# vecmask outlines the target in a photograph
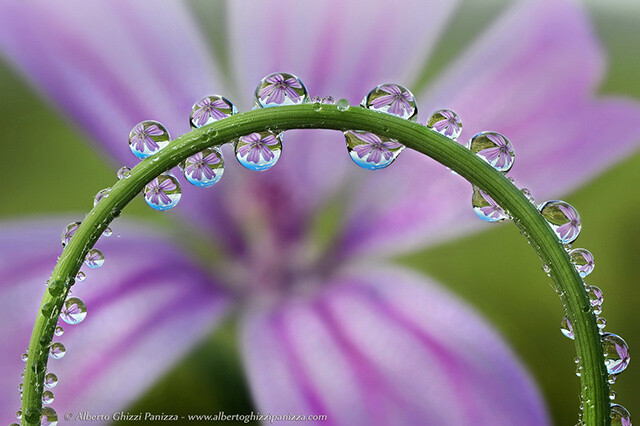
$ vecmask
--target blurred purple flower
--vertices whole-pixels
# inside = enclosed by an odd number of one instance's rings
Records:
[[[342,134],[291,131],[287,135],[287,158],[261,176],[238,167],[229,167],[224,184],[211,191],[193,191],[185,186],[180,210],[183,219],[220,248],[225,261],[201,267],[158,232],[120,222],[117,226],[123,237],[98,242],[107,259],[91,285],[76,290],[88,305],[88,315],[81,325],[68,328],[63,337],[69,353],[49,366],[60,376],[55,405],[58,411],[114,412],[132,402],[234,307],[240,319],[241,351],[255,402],[261,412],[329,415],[327,424],[501,424],[540,425],[549,423],[544,405],[532,381],[504,342],[472,309],[424,277],[391,265],[390,254],[427,246],[475,228],[477,221],[468,206],[469,187],[418,153],[405,151],[395,166],[372,174],[356,169],[345,154]],[[464,52],[426,92],[418,93],[423,113],[450,107],[464,119],[466,131],[499,130],[516,142],[519,160],[511,175],[544,198],[567,191],[635,149],[640,131],[640,110],[636,103],[620,99],[595,99],[592,92],[602,77],[604,60],[581,6],[571,1],[547,0],[515,4]],[[137,122],[154,117],[177,133],[188,131],[188,114],[195,98],[229,87],[183,3],[139,1],[0,2],[0,45],[6,57],[57,104],[119,164],[134,162],[123,139]],[[229,61],[241,93],[250,94],[261,77],[279,69],[298,74],[312,91],[344,95],[353,103],[382,81],[415,82],[455,8],[455,2],[430,1],[384,2],[228,1]],[[14,388],[21,366],[18,357],[26,345],[45,280],[59,252],[61,220],[9,223],[0,229],[0,257],[4,350],[0,352],[0,389]],[[347,186],[352,197],[343,207],[341,231],[329,249],[319,250],[311,225],[323,207],[337,201],[336,191]],[[16,411],[18,396],[0,401],[2,413]],[[627,126],[592,127],[594,120],[625,122]],[[269,31],[262,31],[265,22],[278,23]],[[403,31],[380,31],[381,25]],[[375,267],[361,261],[373,258]]]
[[[366,161],[376,164],[380,162],[383,156],[386,161],[393,157],[391,150],[399,148],[402,145],[398,142],[390,141],[383,142],[378,135],[370,133],[357,133],[353,132],[352,134],[357,138],[363,141],[365,143],[354,146],[353,149],[357,153],[360,158],[362,158],[368,154],[370,154]]]

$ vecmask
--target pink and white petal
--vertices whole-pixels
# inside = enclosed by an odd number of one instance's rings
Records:
[[[640,104],[629,100],[596,97],[595,92],[603,74],[604,64],[603,55],[585,11],[578,2],[567,0],[517,3],[509,10],[443,74],[432,90],[418,97],[426,100],[420,109],[427,112],[449,107],[460,115],[464,124],[463,141],[479,131],[492,130],[505,134],[514,144],[517,159],[511,174],[519,185],[529,187],[537,199],[554,197],[573,189],[640,146]],[[394,167],[370,180],[358,195],[360,200],[353,216],[359,219],[365,210],[371,219],[365,223],[349,223],[344,252],[349,253],[390,253],[432,244],[442,239],[460,235],[478,223],[469,206],[470,188],[448,174],[435,175],[433,163],[412,152],[405,152]],[[611,122],[625,122],[625,126],[606,126]]]
[[[48,370],[58,375],[60,381],[55,390],[55,409],[59,412],[77,411],[114,412],[127,407],[196,343],[213,329],[230,304],[230,298],[215,281],[189,260],[163,236],[151,230],[142,230],[139,224],[118,223],[115,228],[123,237],[102,238],[97,245],[107,259],[99,270],[84,269],[88,278],[72,287],[73,295],[86,302],[88,315],[80,325],[69,325],[60,321],[65,330],[64,336],[54,338],[65,345],[67,353],[62,360],[49,360]],[[36,314],[50,273],[61,250],[59,230],[70,220],[6,222],[0,226],[0,332],[6,344],[0,355],[0,388],[17,390],[0,401],[0,408],[5,424],[13,420],[8,415],[20,408],[17,387],[24,364],[18,357],[27,347]]]
[[[326,415],[328,425],[361,425],[379,424],[402,425],[447,424],[464,425],[493,424],[543,425],[550,423],[542,401],[534,384],[509,348],[484,320],[468,306],[422,277],[398,268],[378,267],[335,278],[314,296],[302,296],[274,306],[256,306],[249,308],[243,325],[242,348],[250,384],[258,407],[262,412]]]

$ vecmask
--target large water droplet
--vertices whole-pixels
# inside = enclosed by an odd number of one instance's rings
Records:
[[[51,389],[56,387],[58,383],[58,379],[56,375],[53,373],[47,373],[45,376],[44,382],[44,386],[47,388]]]
[[[63,358],[66,352],[66,349],[62,343],[56,342],[51,345],[49,350],[50,354],[51,359],[59,359]]]
[[[603,293],[601,289],[599,287],[591,285],[587,285],[586,287],[587,293],[588,295],[592,306],[598,306],[602,305],[603,301]]]
[[[360,167],[370,170],[376,170],[384,168],[390,165],[404,149],[404,145],[392,139],[386,137],[363,131],[354,130],[344,131],[348,151],[353,161]]]
[[[138,123],[131,131],[129,137],[129,145],[132,152],[139,158],[145,158],[156,153],[168,145],[170,141],[170,135],[166,128],[160,123],[156,121],[149,120]]]
[[[562,320],[561,323],[561,330],[562,334],[571,339],[574,339],[574,333],[572,325],[570,321],[566,315]]]
[[[443,109],[435,112],[429,117],[425,126],[456,141],[462,132],[462,123],[458,115],[454,112],[448,109]]]
[[[192,184],[199,187],[208,187],[213,185],[220,180],[224,172],[224,160],[221,152],[214,148],[206,148],[206,149],[186,159],[181,165],[185,178]]]
[[[611,333],[605,333],[602,337],[602,342],[606,367],[609,374],[618,374],[626,369],[630,360],[630,356],[627,343],[618,335]]]
[[[94,200],[94,204],[93,202],[94,208],[103,198],[107,198],[109,195],[111,189],[110,188],[106,188],[101,190],[95,195]]]
[[[177,205],[181,197],[181,190],[179,182],[175,176],[169,172],[165,172],[160,175],[147,184],[144,189],[144,196],[145,200],[149,206],[157,210],[162,211],[170,209]]]
[[[365,97],[362,102],[362,106],[369,109],[386,113],[410,120],[415,121],[417,117],[417,107],[415,99],[412,93],[403,86],[395,84],[382,84],[370,91]]]
[[[571,251],[569,254],[572,262],[575,266],[580,276],[584,278],[592,272],[595,266],[594,259],[593,255],[586,249],[579,248]]]
[[[218,120],[228,117],[237,113],[236,107],[227,99],[219,95],[210,95],[202,98],[193,105],[190,114],[190,123],[192,128],[199,128],[212,123]]]
[[[62,246],[66,246],[69,242],[71,238],[75,233],[79,227],[81,223],[81,222],[77,221],[79,222],[73,222],[67,225],[63,230],[63,232],[61,236]]]
[[[92,268],[98,268],[104,264],[105,258],[103,254],[100,250],[94,248],[89,250],[85,258],[85,264]]]
[[[281,155],[282,151],[282,144],[281,135],[267,131],[254,133],[241,137],[235,141],[235,149],[236,157],[243,166],[251,170],[257,171],[261,171],[269,169],[277,162]]]
[[[125,166],[122,166],[117,172],[117,178],[120,180],[129,178],[131,174],[131,170],[129,167]]]
[[[495,132],[481,132],[472,137],[468,144],[468,148],[474,153],[491,165],[497,170],[506,173],[512,168],[515,160],[515,154],[512,146],[509,140],[502,134]]]
[[[42,402],[47,405],[52,403],[54,400],[54,393],[48,390],[46,391],[44,391],[42,395]]]
[[[61,311],[60,318],[67,323],[73,325],[77,324],[83,321],[87,314],[87,310],[86,306],[84,302],[78,298],[73,297],[66,300],[63,306]]]
[[[113,233],[112,229],[110,227],[106,227],[103,232],[102,235],[102,236],[106,237],[110,237]]]
[[[284,105],[293,105],[308,102],[309,96],[306,88],[299,78],[292,74],[286,73],[272,73],[263,78],[258,85],[254,94],[254,102],[255,106],[263,108]]]
[[[570,243],[576,240],[579,235],[581,228],[581,220],[577,211],[569,204],[563,201],[554,200],[548,201],[541,205],[539,209],[541,213],[556,233],[562,243]]]
[[[472,203],[473,209],[476,215],[483,220],[490,222],[495,222],[502,221],[508,218],[508,216],[504,210],[487,194],[485,192],[474,186],[473,188]]]
[[[630,414],[627,409],[622,406],[618,404],[611,404],[611,426],[631,426],[631,419]]]
[[[55,410],[51,407],[44,407],[42,408],[41,417],[41,425],[44,426],[56,426],[58,423],[58,416]]]

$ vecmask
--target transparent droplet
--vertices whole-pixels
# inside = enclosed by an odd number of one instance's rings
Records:
[[[93,202],[94,208],[103,198],[107,198],[109,196],[110,188],[106,188],[99,191],[94,198],[94,204]]]
[[[103,232],[102,235],[102,236],[106,237],[110,237],[113,233],[112,229],[110,227],[106,227]]]
[[[573,340],[575,338],[574,333],[574,331],[571,323],[567,316],[566,316],[562,319],[561,324],[561,330],[562,334],[569,338]]]
[[[576,210],[569,204],[563,201],[553,200],[542,204],[539,209],[542,215],[547,221],[556,233],[562,243],[570,243],[576,240],[579,235],[581,228],[581,221],[580,216]]]
[[[16,418],[18,419],[22,419],[22,412],[23,411],[19,410],[15,413]]]
[[[488,222],[496,222],[503,221],[509,217],[504,210],[487,194],[485,192],[474,186],[473,188],[472,203],[473,209],[476,215],[481,219]]]
[[[63,358],[66,352],[66,349],[62,343],[56,342],[51,345],[49,350],[50,354],[51,359],[59,359]]]
[[[166,128],[160,122],[149,120],[138,123],[132,130],[129,135],[129,145],[132,152],[139,158],[145,158],[156,153],[168,145],[170,141],[170,135]]]
[[[284,105],[293,105],[308,102],[309,96],[306,88],[299,78],[292,74],[286,73],[272,73],[262,79],[256,88],[254,95],[254,106],[263,108]]]
[[[81,282],[85,280],[86,279],[86,275],[83,271],[79,271],[76,275],[76,279],[75,277],[76,282]]]
[[[212,148],[206,148],[206,149],[186,159],[181,165],[185,178],[192,184],[199,187],[208,187],[213,185],[220,180],[224,172],[224,160],[222,154],[218,149]]]
[[[63,327],[57,325],[54,331],[55,336],[62,336],[64,334],[64,330]]]
[[[82,222],[73,222],[69,224],[63,229],[62,237],[61,235],[62,247],[66,246],[69,242],[71,238],[75,233],[79,227],[81,223]]]
[[[532,203],[534,203],[534,199],[531,192],[528,188],[522,188],[521,191],[526,198]]]
[[[577,366],[576,364],[576,371],[575,373],[577,377],[581,377],[581,373],[582,367],[579,363]],[[582,407],[581,410],[583,409]]]
[[[347,148],[350,156],[357,165],[368,170],[378,170],[389,166],[405,148],[405,146],[390,138],[363,131],[350,130],[344,132]]]
[[[94,248],[89,250],[85,258],[85,264],[89,267],[94,268],[98,268],[104,264],[105,258],[103,254],[100,250]]]
[[[87,314],[87,310],[86,306],[84,302],[78,298],[73,297],[66,300],[63,306],[60,314],[60,318],[67,323],[71,325],[77,324],[83,321]]]
[[[129,178],[131,174],[131,170],[129,167],[125,166],[122,166],[117,172],[117,178],[120,180]]]
[[[617,376],[615,375],[609,375],[607,380],[610,385],[615,384],[617,380]]]
[[[228,117],[237,113],[236,107],[227,99],[219,95],[210,95],[202,98],[193,105],[191,111],[189,119],[192,128],[199,128],[212,123],[218,120]]]
[[[551,270],[550,266],[547,264],[543,264],[542,267],[542,269],[548,276]]]
[[[456,141],[462,132],[462,123],[459,117],[455,112],[448,109],[443,109],[435,112],[429,117],[425,126]]]
[[[58,383],[58,379],[56,375],[52,373],[47,373],[45,376],[44,382],[44,386],[47,388],[51,389],[56,387]]]
[[[599,317],[596,319],[597,327],[601,330],[603,330],[606,326],[607,323],[605,318],[603,317]]]
[[[28,358],[28,354],[27,353],[23,353],[21,356],[21,360],[24,362],[27,362]]]
[[[602,290],[598,287],[597,286],[587,285],[586,287],[587,293],[593,307],[602,305],[603,301],[603,294]]]
[[[602,305],[596,305],[592,307],[592,310],[595,315],[601,315],[603,310]]]
[[[502,134],[495,132],[481,132],[472,137],[468,143],[468,148],[474,153],[491,165],[497,170],[506,173],[512,168],[515,160],[515,154],[512,146],[509,140]]]
[[[338,110],[341,111],[346,111],[349,109],[350,105],[348,100],[343,98],[336,103],[336,105]]]
[[[268,131],[254,133],[241,137],[235,141],[235,153],[238,160],[243,166],[251,170],[258,171],[266,170],[274,166],[282,154],[282,142],[281,135]]]
[[[54,395],[52,391],[48,390],[46,391],[44,391],[42,395],[42,400],[43,404],[51,404],[54,400]]]
[[[180,183],[174,175],[166,171],[147,184],[144,189],[144,196],[145,200],[149,206],[157,210],[162,211],[170,209],[177,205],[181,197],[181,192]]]
[[[361,105],[365,108],[386,113],[410,120],[415,121],[417,117],[417,107],[415,99],[412,93],[403,86],[395,84],[383,84],[377,86],[367,94],[363,100]]]
[[[19,383],[18,388],[19,391],[22,391],[24,387],[24,384],[23,383]]]
[[[617,395],[616,393],[612,388],[609,393],[609,398],[611,401],[615,400],[615,399]]]
[[[627,409],[620,405],[616,404],[611,404],[611,426],[631,426],[631,419],[630,414]]]
[[[331,96],[326,96],[321,99],[321,103],[326,104],[334,104],[336,103],[335,99]]]
[[[51,407],[42,407],[41,418],[41,426],[56,426],[58,423],[58,416],[55,410]]]
[[[627,343],[618,335],[611,333],[605,333],[602,337],[602,342],[606,367],[609,374],[618,374],[625,370],[631,360]]]
[[[592,272],[595,266],[594,262],[594,258],[592,254],[586,249],[579,248],[571,251],[569,254],[572,262],[575,266],[580,276],[584,278]]]

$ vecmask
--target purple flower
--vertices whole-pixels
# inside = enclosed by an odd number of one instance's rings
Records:
[[[564,224],[556,228],[556,231],[560,237],[562,241],[571,242],[575,240],[579,234],[581,229],[581,223],[580,219],[577,215],[576,210],[570,207],[560,204],[557,206],[567,218],[567,223]]]
[[[223,99],[214,99],[213,101],[210,97],[206,97],[196,103],[196,107],[193,113],[193,119],[197,124],[199,126],[204,126],[210,118],[217,120],[228,117],[230,115],[221,111],[222,110],[227,110],[231,108]]]
[[[351,132],[354,136],[365,143],[356,145],[352,148],[361,159],[368,155],[366,162],[377,164],[381,162],[384,157],[385,162],[389,160],[394,156],[392,150],[400,148],[402,146],[400,143],[393,141],[382,141],[379,136],[371,133],[359,133]]]
[[[167,192],[176,190],[178,188],[175,184],[171,179],[167,178],[163,179],[159,178],[155,178],[146,185],[145,194],[145,198],[150,202],[157,205],[165,205],[170,204],[172,200],[166,193]]]
[[[133,135],[130,140],[134,149],[140,152],[143,152],[147,150],[152,151],[159,149],[159,145],[149,136],[161,136],[164,132],[155,124],[150,125],[145,128],[144,123],[139,123],[132,131]]]
[[[329,424],[497,424],[542,425],[550,423],[542,400],[528,373],[499,335],[472,308],[429,279],[393,264],[392,254],[430,245],[467,232],[477,223],[468,206],[468,184],[436,171],[442,166],[414,152],[405,153],[402,164],[363,178],[331,138],[342,139],[323,130],[288,134],[288,159],[267,176],[240,172],[216,190],[190,192],[174,219],[199,230],[198,242],[214,244],[225,260],[204,264],[191,258],[188,237],[177,244],[158,230],[118,221],[120,237],[100,240],[97,247],[109,253],[106,263],[78,291],[90,314],[82,325],[66,330],[61,339],[70,352],[54,366],[60,379],[54,404],[57,411],[115,412],[129,406],[229,313],[237,313],[240,352],[255,405],[260,412],[328,414]],[[462,115],[471,134],[487,129],[502,130],[518,143],[519,164],[513,177],[534,189],[537,198],[551,198],[576,187],[606,165],[629,154],[640,136],[640,110],[635,102],[593,97],[601,77],[603,58],[584,13],[577,2],[561,0],[515,3],[428,90],[418,94],[423,112],[445,105]],[[132,157],[121,141],[135,123],[152,116],[179,133],[190,129],[185,116],[194,101],[215,87],[225,88],[223,66],[214,61],[185,3],[117,0],[108,2],[0,2],[0,47],[7,58],[120,164]],[[313,2],[301,8],[296,0],[250,2],[228,1],[229,62],[240,93],[251,94],[259,78],[277,69],[294,71],[316,92],[339,94],[354,102],[382,81],[398,81],[421,70],[456,6],[453,2]],[[6,346],[0,353],[0,389],[14,388],[44,283],[60,250],[60,229],[70,220],[51,219],[0,225],[0,325]],[[353,194],[345,208],[342,228],[326,251],[315,252],[310,227],[319,210],[345,191]],[[282,100],[297,88],[274,78],[263,92],[269,102]],[[0,401],[5,423],[19,403],[17,394]],[[254,159],[267,155],[263,141],[254,151]],[[594,121],[627,123],[623,126],[592,126]],[[363,266],[362,257],[374,257],[376,266]],[[398,110],[405,107],[406,98],[396,100]],[[606,150],[599,149],[603,139],[610,141]]]
[[[379,90],[389,94],[377,97],[370,102],[377,109],[388,106],[387,112],[394,115],[401,116],[401,117],[407,114],[411,115],[413,108],[411,103],[415,101],[412,95],[408,92],[393,84],[379,86]]]
[[[273,146],[278,144],[278,140],[275,136],[270,134],[264,137],[261,137],[260,133],[254,133],[240,138],[240,146],[237,151],[242,157],[246,157],[247,161],[257,164],[262,161],[268,162],[276,156],[268,146]]]
[[[435,122],[433,126],[438,132],[443,134],[447,136],[450,136],[458,133],[460,129],[461,125],[461,120],[456,114],[449,110],[443,110],[439,112],[443,118]]]
[[[491,164],[499,170],[507,168],[512,161],[513,153],[507,140],[501,135],[493,133],[483,135],[496,145],[496,147],[484,149],[480,151],[485,159]]]
[[[209,166],[220,163],[220,159],[216,153],[212,152],[206,156],[203,156],[202,151],[189,158],[185,171],[188,174],[195,180],[202,180],[204,178],[208,180],[213,179],[216,175],[214,171]]]
[[[301,96],[293,89],[301,89],[302,87],[300,83],[296,78],[290,77],[285,79],[282,74],[276,73],[266,78],[265,82],[269,83],[259,90],[258,94],[261,99],[266,97],[265,104],[283,104],[286,95],[291,101],[295,101]]]

